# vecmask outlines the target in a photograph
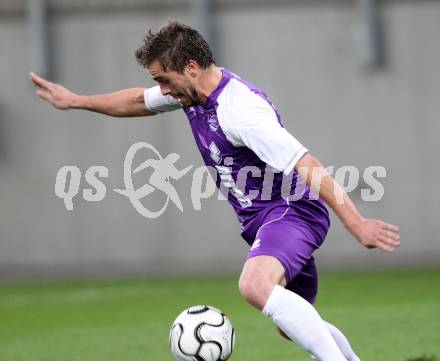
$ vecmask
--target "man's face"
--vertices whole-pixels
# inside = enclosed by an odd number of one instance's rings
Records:
[[[195,85],[194,73],[190,67],[185,67],[182,73],[177,72],[173,70],[166,70],[165,72],[157,59],[148,67],[148,71],[154,80],[159,84],[162,95],[169,95],[179,100],[183,107],[188,107],[199,104],[199,97]]]

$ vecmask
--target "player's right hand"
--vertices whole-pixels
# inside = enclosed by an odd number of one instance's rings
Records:
[[[42,78],[31,72],[30,71],[29,77],[33,83],[37,86],[35,93],[41,98],[45,100],[58,109],[65,110],[74,107],[75,101],[78,97],[78,95],[70,91],[63,86],[59,84],[53,83]]]

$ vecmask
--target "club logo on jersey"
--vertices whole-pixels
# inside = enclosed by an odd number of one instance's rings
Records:
[[[213,113],[212,113],[208,115],[208,124],[211,131],[217,131],[219,127],[219,123],[217,118],[215,114]]]

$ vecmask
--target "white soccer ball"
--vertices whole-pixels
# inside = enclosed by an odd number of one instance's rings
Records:
[[[221,311],[213,307],[204,305],[198,305],[185,310],[177,317],[172,326],[170,333],[170,343],[171,351],[178,361],[223,361],[229,358],[233,350],[235,341],[234,330],[230,321]]]

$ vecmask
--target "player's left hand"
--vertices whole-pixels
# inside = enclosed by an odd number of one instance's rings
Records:
[[[400,245],[400,239],[399,230],[397,226],[390,224],[388,224],[380,220],[368,219],[361,219],[361,220],[349,226],[349,230],[359,241],[363,245],[368,248],[377,248],[387,252],[394,252],[396,248]]]

